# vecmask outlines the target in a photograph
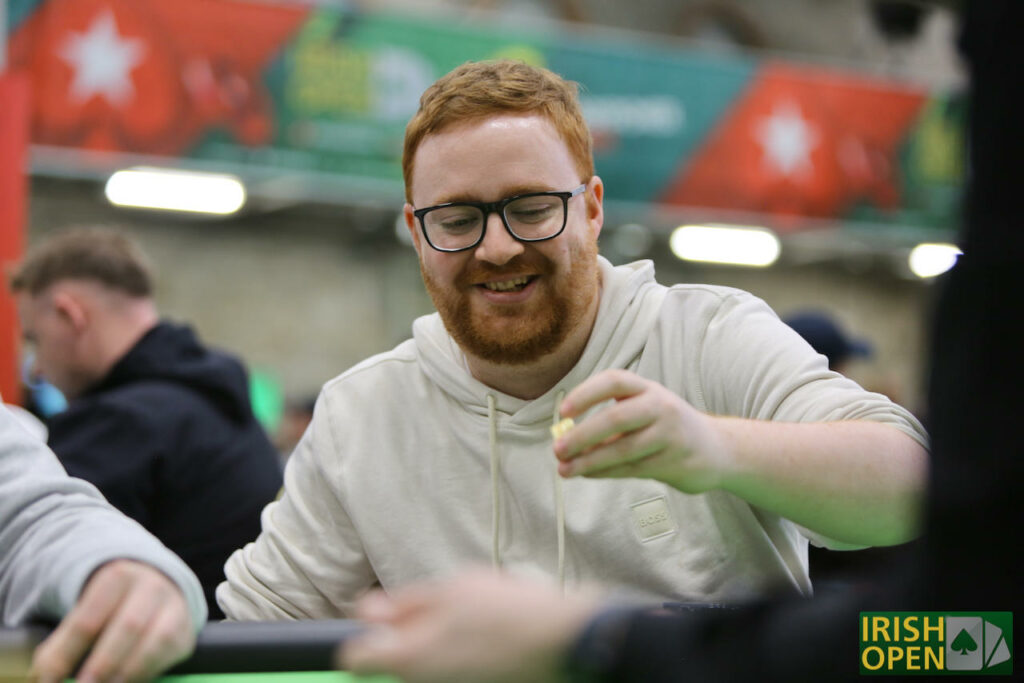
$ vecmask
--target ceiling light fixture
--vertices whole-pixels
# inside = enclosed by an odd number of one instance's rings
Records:
[[[908,264],[912,273],[920,278],[930,278],[941,274],[953,267],[962,252],[956,245],[947,243],[921,243],[912,249],[908,258]]]
[[[759,267],[765,267],[772,264],[778,259],[781,249],[779,240],[771,231],[765,228],[750,226],[708,225],[685,225],[675,229],[670,238],[670,248],[677,257],[684,260]]]
[[[150,167],[135,167],[115,172],[108,180],[105,187],[105,193],[109,201],[116,206],[219,215],[230,215],[239,211],[246,202],[245,187],[239,178],[230,174],[163,169]]]

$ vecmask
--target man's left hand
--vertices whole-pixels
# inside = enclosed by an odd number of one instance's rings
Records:
[[[559,460],[559,473],[565,476],[582,476],[600,478],[635,477],[657,479],[688,493],[699,493],[718,487],[730,466],[731,458],[724,435],[716,426],[716,418],[701,412],[662,385],[625,370],[606,370],[584,381],[566,396],[561,407],[562,417],[575,417],[606,401],[615,402],[585,418],[554,442],[554,451]]]

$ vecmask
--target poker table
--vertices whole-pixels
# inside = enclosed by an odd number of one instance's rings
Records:
[[[180,663],[157,680],[167,683],[350,683],[356,680],[354,675],[334,670],[333,656],[338,644],[361,629],[359,622],[352,620],[323,620],[319,621],[263,622],[210,622],[198,634],[195,650],[190,658]],[[33,649],[49,632],[48,627],[34,627],[0,629],[0,683],[22,679],[27,671]],[[358,678],[360,682],[397,683],[397,679],[384,676]]]

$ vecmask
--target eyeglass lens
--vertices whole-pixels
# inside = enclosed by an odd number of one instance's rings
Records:
[[[562,229],[565,218],[565,204],[560,196],[525,196],[508,203],[504,208],[505,223],[515,236],[525,240],[535,240],[550,237]],[[431,243],[442,249],[457,249],[471,245],[480,238],[486,218],[482,209],[468,205],[453,205],[428,212],[423,218]]]

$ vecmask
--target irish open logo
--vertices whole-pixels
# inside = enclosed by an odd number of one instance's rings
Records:
[[[860,617],[860,673],[864,675],[932,675],[939,674],[1012,675],[1013,627],[1012,612],[861,612]]]

